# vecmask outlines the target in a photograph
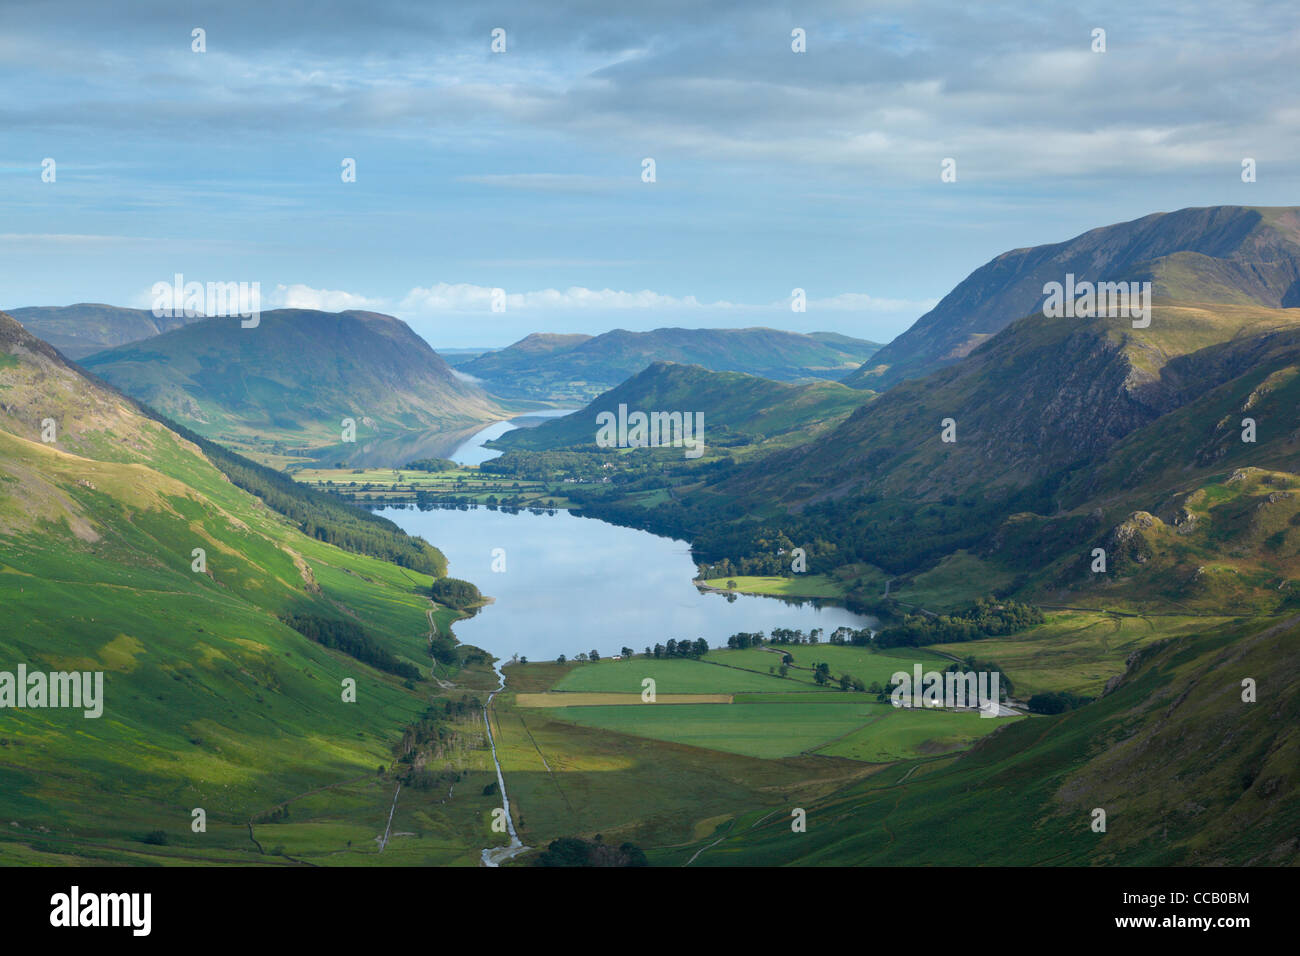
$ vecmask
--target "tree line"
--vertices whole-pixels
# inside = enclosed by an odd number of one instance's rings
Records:
[[[875,642],[878,647],[920,646],[939,643],[956,643],[1012,634],[1042,623],[1044,618],[1043,612],[1034,606],[1013,601],[996,601],[991,598],[983,598],[968,609],[946,615],[907,614],[901,624],[885,628],[876,634]]]
[[[327,493],[300,485],[287,475],[249,460],[168,419],[146,406],[141,406],[144,413],[199,447],[204,456],[236,486],[260,499],[271,509],[285,516],[307,535],[351,552],[378,558],[409,569],[440,577],[446,574],[447,563],[444,554],[421,538],[409,535],[394,523],[383,517],[353,506]]]
[[[433,581],[431,588],[431,597],[439,603],[452,608],[463,611],[481,604],[483,599],[480,591],[473,583],[456,578],[444,577]]]
[[[410,680],[419,680],[421,676],[418,667],[397,658],[380,645],[355,622],[334,618],[326,618],[315,615],[290,613],[281,617],[281,621],[304,636],[328,648],[338,650],[379,670]]]

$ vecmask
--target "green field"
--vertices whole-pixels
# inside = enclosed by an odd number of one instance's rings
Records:
[[[830,739],[848,733],[867,719],[868,704],[864,699],[860,708],[798,703],[710,705],[644,705],[640,707],[590,707],[557,709],[551,713],[557,719],[618,732],[763,758],[785,757],[809,751]]]
[[[841,691],[836,685],[817,686],[810,670],[819,661],[831,662],[833,675],[848,670],[865,682],[886,682],[896,670],[911,670],[916,661],[936,668],[949,662],[923,650],[902,649],[895,653],[878,653],[865,648],[825,645],[795,645],[778,648],[796,658],[786,680],[757,671],[758,667],[778,665],[783,654],[757,648],[711,651],[704,661],[639,659],[546,667],[555,692],[601,692],[640,693],[642,678],[654,678],[657,694],[735,694],[732,704],[698,703],[567,706],[546,709],[548,719],[700,748],[769,759],[814,753],[876,763],[944,753],[963,748],[1011,719],[984,719],[975,714],[905,710],[877,701],[873,694]],[[535,665],[510,670],[512,687]]]
[[[733,590],[740,593],[796,597],[842,598],[847,590],[843,584],[830,575],[814,574],[800,574],[789,577],[773,576],[738,576],[713,578],[702,581],[705,585],[723,591]],[[734,581],[735,587],[729,587]]]
[[[722,694],[746,691],[778,691],[790,689],[790,682],[775,676],[703,661],[687,660],[659,660],[637,657],[630,660],[601,662],[575,666],[552,689],[560,691],[642,693],[642,679],[649,678],[656,682],[656,693],[663,694],[718,693]],[[830,692],[814,685],[806,689],[813,694]],[[709,656],[721,658],[724,652],[712,652]],[[780,657],[769,655],[777,663]]]
[[[432,472],[408,469],[376,468],[298,468],[290,473],[300,483],[350,499],[371,502],[407,502],[430,495],[435,502],[452,498],[460,502],[480,504],[514,502],[518,507],[567,508],[572,505],[564,495],[560,484],[523,480],[487,473],[467,466],[457,469]]]
[[[944,670],[952,662],[925,648],[893,648],[877,651],[870,648],[845,645],[818,644],[814,645],[776,645],[777,649],[791,655],[795,662],[789,672],[801,679],[810,679],[812,670],[819,662],[828,663],[833,680],[845,672],[869,685],[875,681],[885,685],[894,673],[902,670],[912,674],[915,663],[921,662],[926,670]],[[780,661],[780,655],[770,655]]]
[[[872,762],[888,762],[957,749],[1015,719],[982,719],[976,714],[908,711],[860,694],[825,703],[780,699],[725,705],[695,705],[691,704],[557,708],[549,713],[555,718],[590,727],[767,759],[814,753]]]
[[[921,755],[936,755],[966,749],[981,737],[1017,719],[1015,718],[985,718],[970,712],[952,713],[898,708],[886,703],[873,704],[876,718],[848,735],[815,749],[814,753],[879,763],[911,759]]]

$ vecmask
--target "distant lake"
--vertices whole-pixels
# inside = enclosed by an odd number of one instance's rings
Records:
[[[508,432],[521,427],[535,427],[546,419],[567,415],[578,409],[566,408],[534,412],[509,421],[498,422],[486,427],[459,445],[446,457],[462,465],[477,465],[503,454],[503,452],[483,447],[485,442],[498,438]]]
[[[451,430],[432,430],[421,432],[403,432],[367,441],[363,446],[348,450],[345,461],[352,467],[396,468],[419,458],[448,458],[462,464],[475,465],[497,456],[503,452],[482,448],[482,443],[519,427],[534,427],[549,418],[568,414],[577,409],[560,409],[531,412],[510,421],[497,422],[485,427],[474,427]],[[323,464],[331,464],[340,458],[337,449],[326,449],[318,455]]]

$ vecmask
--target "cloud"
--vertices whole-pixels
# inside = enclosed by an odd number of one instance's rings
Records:
[[[315,289],[302,284],[284,285],[280,284],[264,300],[263,308],[291,308],[335,312],[351,310],[382,310],[387,303],[382,298],[373,298],[339,290]]]
[[[597,9],[584,0],[545,5],[505,2],[490,15],[509,24],[510,50],[499,57],[487,52],[491,19],[473,9],[431,12],[398,0],[374,0],[361,18],[340,3],[340,18],[259,9],[235,0],[209,12],[209,54],[191,55],[188,36],[165,18],[109,16],[101,4],[82,0],[63,18],[16,13],[7,24],[0,76],[19,90],[0,118],[7,131],[107,128],[168,139],[248,129],[276,137],[370,130],[390,135],[525,149],[563,137],[581,149],[735,160],[751,166],[781,161],[859,174],[864,166],[887,173],[923,168],[927,179],[941,156],[967,157],[985,180],[1040,174],[1097,174],[1215,168],[1246,145],[1278,162],[1300,158],[1300,134],[1277,120],[1277,89],[1288,89],[1300,43],[1285,5],[1150,2],[1138,16],[1121,3],[1094,3],[1086,14],[1065,8],[1026,14],[1022,3],[963,4],[811,2],[799,10],[809,51],[791,54],[785,5],[772,2],[654,3],[641,10]],[[597,192],[613,188],[617,180],[578,174],[506,172],[462,177],[460,182],[532,191]],[[1108,52],[1091,53],[1091,28],[1109,23]],[[56,27],[66,21],[82,25],[74,35]]]
[[[353,310],[379,311],[387,307],[386,299],[368,297],[340,290],[315,289],[303,284],[277,284],[269,293],[263,292],[260,296],[260,307],[263,311],[281,308],[303,309],[330,312]],[[129,297],[129,305],[138,308],[152,308],[155,300],[151,286]],[[240,281],[208,277],[203,281],[196,275],[183,276],[185,282],[202,281],[205,290],[209,282]],[[170,285],[174,285],[174,277],[169,276],[162,280]]]
[[[648,290],[626,291],[608,289],[596,290],[575,286],[563,290],[551,289],[517,292],[502,289],[506,311],[525,310],[548,311],[575,310],[724,309],[735,308],[732,303],[721,301],[703,303],[694,296],[677,297]],[[428,287],[411,289],[398,305],[401,310],[419,315],[430,315],[449,312],[491,311],[494,288],[462,283],[452,284],[441,282]]]

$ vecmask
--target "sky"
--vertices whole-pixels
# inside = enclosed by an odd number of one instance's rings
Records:
[[[157,281],[260,282],[263,306],[372,309],[400,316],[436,347],[503,346],[533,331],[598,333],[613,328],[764,326],[835,331],[884,343],[904,330],[979,265],[1009,249],[1065,240],[1094,227],[1194,205],[1294,205],[1300,192],[1300,108],[1296,96],[1300,21],[1290,3],[825,2],[770,3],[765,0],[565,0],[493,2],[135,2],[0,2],[0,309],[91,301],[148,308]],[[1242,182],[1242,159],[1256,160],[1256,182]],[[504,290],[505,311],[491,310],[491,290]],[[804,289],[806,311],[792,311],[793,289]],[[955,181],[942,181],[943,160],[955,160]],[[355,160],[355,182],[342,181],[346,159]],[[492,51],[495,29],[504,30],[505,52]],[[1105,52],[1095,52],[1094,29],[1105,30]]]

